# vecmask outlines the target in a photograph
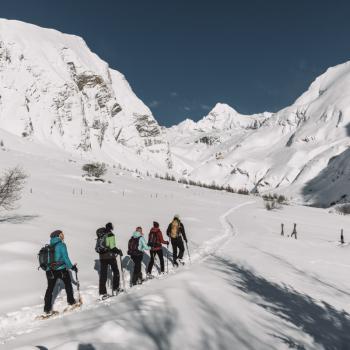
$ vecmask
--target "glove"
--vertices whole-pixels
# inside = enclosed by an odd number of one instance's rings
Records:
[[[76,264],[72,266],[71,270],[77,273],[78,271],[77,265]]]
[[[169,241],[166,241],[166,245],[168,246],[169,245]]]
[[[188,242],[187,239],[185,239],[183,240],[187,243]]]
[[[115,248],[112,249],[112,252],[121,256],[123,256],[123,254],[121,250],[115,247]]]

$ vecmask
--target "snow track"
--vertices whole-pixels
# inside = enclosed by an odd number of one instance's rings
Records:
[[[82,307],[71,312],[61,313],[66,306],[66,300],[65,291],[58,296],[55,302],[55,310],[60,311],[60,314],[47,320],[35,320],[35,317],[42,313],[43,304],[24,307],[17,311],[10,312],[0,318],[0,344],[6,343],[16,338],[21,335],[30,333],[41,329],[46,322],[53,322],[57,319],[68,317],[72,314],[83,312],[119,302],[128,293],[139,290],[142,286],[133,287],[129,287],[130,281],[130,276],[126,274],[126,282],[127,288],[126,293],[123,293],[116,297],[107,299],[103,301],[97,301],[98,289],[96,285],[91,285],[81,291],[83,302]],[[232,223],[228,219],[229,215],[238,210],[242,207],[248,205],[255,203],[255,201],[248,201],[233,207],[220,216],[219,220],[223,229],[223,233],[207,241],[200,245],[191,252],[191,257],[192,263],[200,262],[218,251],[222,245],[226,244],[228,240],[234,237],[237,233],[234,228]],[[189,268],[188,256],[185,256],[186,267],[174,268],[170,263],[168,275],[156,276],[153,280],[167,279],[177,273]],[[148,285],[153,281],[148,280],[143,284]]]

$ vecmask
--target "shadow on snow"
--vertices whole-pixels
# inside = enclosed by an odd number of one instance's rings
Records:
[[[262,277],[256,275],[249,270],[227,259],[215,256],[213,262],[214,267],[218,270],[226,274],[228,280],[231,284],[247,294],[255,294],[262,298],[264,302],[259,302],[258,305],[277,316],[301,329],[307,334],[313,338],[315,342],[328,350],[345,350],[349,348],[350,336],[350,315],[344,311],[337,310],[332,306],[324,301],[318,302],[307,295],[298,292],[291,287],[283,286],[269,281]],[[281,334],[277,335],[272,335],[280,339],[291,347],[299,349],[304,349],[303,345],[298,345],[295,341]]]

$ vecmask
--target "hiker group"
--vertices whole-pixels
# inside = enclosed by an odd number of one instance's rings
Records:
[[[45,270],[47,279],[47,289],[45,295],[44,315],[49,316],[53,314],[52,307],[52,297],[56,282],[59,279],[63,281],[67,295],[68,309],[73,309],[81,305],[81,301],[79,289],[78,272],[77,264],[72,264],[69,258],[66,244],[64,242],[64,232],[57,230],[50,234],[50,243],[41,249],[38,254],[40,267]],[[120,286],[120,274],[117,261],[117,257],[119,256],[122,271],[123,287],[125,289],[125,281],[122,260],[123,252],[117,245],[113,224],[109,222],[103,227],[97,229],[96,233],[97,237],[96,241],[95,250],[99,255],[99,291],[100,299],[103,300],[111,296],[116,295],[123,290]],[[169,241],[164,239],[158,222],[154,221],[148,236],[148,241],[145,239],[142,227],[138,226],[133,233],[128,243],[128,254],[134,265],[131,280],[131,285],[141,284],[144,281],[142,273],[142,263],[145,250],[150,252],[150,259],[146,270],[147,278],[152,278],[152,269],[157,255],[159,259],[161,275],[165,273],[165,267],[163,249],[163,245],[169,246]],[[184,240],[187,247],[187,239],[184,226],[180,219],[179,215],[175,215],[173,219],[169,224],[166,233],[170,240],[172,247],[172,263],[176,268],[179,264],[184,264],[183,258],[185,249]],[[75,301],[69,269],[76,273],[76,279],[79,295],[79,300]],[[109,266],[113,274],[112,283],[112,294],[108,294],[106,286]]]

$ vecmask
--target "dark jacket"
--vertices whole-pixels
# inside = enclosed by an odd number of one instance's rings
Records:
[[[187,239],[184,226],[180,220],[175,218],[174,218],[172,222],[169,225],[167,229],[167,236],[171,237],[172,239],[176,239],[180,237],[182,237],[187,243]],[[172,230],[174,224],[176,225],[175,220],[177,223],[177,228],[176,230]],[[172,235],[172,231],[177,231],[173,233],[177,234],[175,236],[175,238],[173,234]]]

